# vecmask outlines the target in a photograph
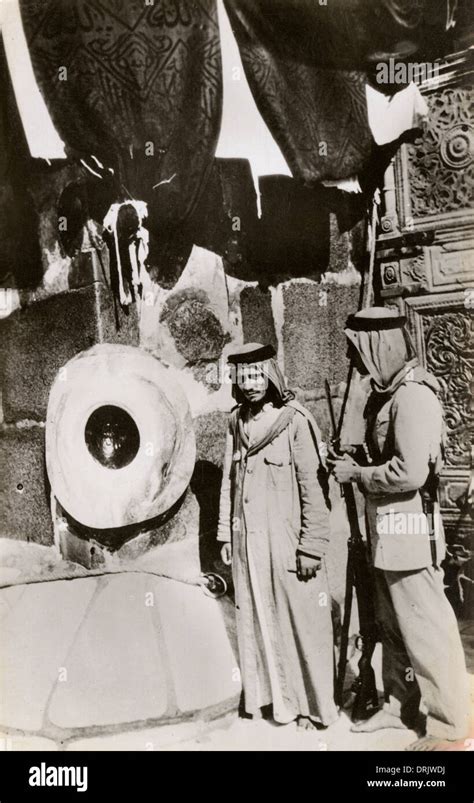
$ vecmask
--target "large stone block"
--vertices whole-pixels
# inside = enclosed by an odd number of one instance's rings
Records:
[[[99,342],[122,343],[138,346],[138,328],[136,308],[132,307],[127,315],[120,309],[114,310],[113,300],[109,290],[100,283],[95,283],[87,287],[53,296],[16,311],[0,323],[0,336],[4,345],[2,373],[4,417],[7,423],[23,419],[44,420],[50,388],[58,369],[79,352]]]
[[[307,187],[287,176],[273,175],[262,177],[259,182],[263,215],[259,221],[257,236],[252,244],[252,262],[259,267],[259,278],[271,284],[302,276],[317,279],[328,270],[330,245],[329,236],[329,212],[325,198],[325,188]]]
[[[177,350],[188,363],[193,364],[202,360],[211,360],[220,356],[224,346],[229,338],[216,314],[210,307],[210,301],[207,294],[197,288],[186,288],[171,295],[167,301],[160,317],[160,321],[166,324],[173,339]]]
[[[196,244],[222,255],[227,273],[245,280],[256,280],[260,271],[249,263],[251,245],[257,236],[258,225],[256,195],[249,162],[245,159],[218,159],[214,160],[212,171],[194,216],[193,224],[194,240]]]
[[[259,287],[247,287],[242,290],[240,297],[240,301],[243,333],[245,342],[260,342],[265,344],[269,343],[277,347],[277,340],[272,309],[272,300],[270,291],[263,290]]]
[[[49,497],[44,461],[44,429],[36,426],[28,429],[6,428],[0,433],[0,461],[2,468],[0,475],[0,536],[29,541],[50,546],[53,542],[53,533]]]
[[[45,723],[53,689],[57,686],[69,686],[69,673],[74,669],[69,660],[69,654],[101,580],[94,578],[77,579],[72,582],[43,582],[23,587],[24,592],[2,623],[2,725],[9,728],[13,727],[28,732],[41,731]]]
[[[334,213],[330,213],[329,218],[330,240],[329,271],[336,273],[346,270],[350,264],[351,250],[352,245],[351,240],[351,235],[349,231],[339,231],[337,218]]]
[[[227,413],[219,411],[215,411],[210,413],[198,416],[193,420],[196,439],[197,461],[208,461],[222,468],[225,448],[225,442],[228,425],[229,417]]]
[[[343,330],[347,315],[357,310],[359,293],[359,287],[334,284],[318,284],[310,282],[290,283],[283,287],[284,313],[283,339],[284,347],[285,371],[291,385],[295,385],[303,389],[322,387],[326,377],[332,383],[344,382],[347,378],[348,364],[346,358],[346,342]]]
[[[331,424],[326,397],[325,390],[321,389],[309,390],[303,391],[299,388],[296,398],[305,408],[309,410],[314,417],[320,430],[323,441],[328,442],[331,437]],[[333,405],[335,410],[336,418],[338,418],[340,406],[339,400],[333,398]]]
[[[68,286],[70,290],[77,289],[90,285],[96,282],[103,282],[107,285],[110,285],[110,261],[108,248],[104,245],[100,250],[90,246],[76,253],[71,260],[68,277]]]
[[[218,560],[220,546],[216,541],[219,510],[219,503],[222,478],[222,467],[225,449],[225,442],[228,425],[228,414],[216,411],[194,419],[197,450],[197,459],[191,483],[191,488],[197,500],[199,507],[199,548],[201,564],[205,569],[216,569],[230,581],[230,574],[225,572],[225,568]]]
[[[119,561],[131,561],[139,558],[150,550],[162,545],[179,542],[189,539],[198,539],[199,521],[199,506],[194,494],[188,489],[183,497],[172,509],[161,524],[151,523],[148,528],[145,523],[142,528],[142,532],[119,547],[116,554]]]
[[[91,577],[29,585],[2,622],[2,730],[10,729],[53,739],[59,744],[72,737],[86,737],[101,731],[123,732],[124,728],[137,729],[173,721],[175,729],[182,714],[209,719],[237,708],[241,686],[234,671],[237,665],[232,602],[210,599],[197,586],[161,577],[153,577],[145,570],[99,578]],[[144,740],[142,749],[148,749]]]

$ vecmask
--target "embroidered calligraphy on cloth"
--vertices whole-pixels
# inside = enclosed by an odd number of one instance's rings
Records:
[[[411,53],[423,51],[435,42],[439,53],[443,50],[440,38],[446,16],[445,0],[383,0],[330,0],[327,4],[311,0],[224,0],[237,41],[248,81],[258,109],[276,140],[294,176],[309,183],[330,179],[343,179],[360,173],[367,164],[374,144],[367,116],[365,88],[369,66],[396,54],[401,42]]]
[[[141,0],[20,0],[21,15],[36,78],[57,130],[70,153],[94,155],[106,165],[115,168],[132,196],[148,203],[150,221],[178,222],[187,218],[194,210],[211,169],[219,132],[222,102],[221,50],[216,0],[157,0],[149,4]],[[365,87],[367,61],[380,51],[386,54],[398,42],[407,40],[416,52],[425,30],[433,37],[443,0],[419,0],[416,4],[392,0],[331,0],[330,8],[310,0],[226,0],[226,7],[238,44],[248,81],[258,107],[296,178],[311,182],[353,176],[367,163],[373,144],[367,114]]]
[[[106,165],[114,168],[132,196],[148,203],[150,221],[175,223],[186,218],[194,208],[212,165],[219,128],[222,97],[219,33],[215,0],[175,1],[150,4],[138,0],[21,0],[21,13],[35,73],[55,125],[68,150],[87,156],[94,155]],[[164,193],[153,187],[174,176]]]

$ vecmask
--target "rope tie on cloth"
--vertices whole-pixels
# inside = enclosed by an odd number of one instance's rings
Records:
[[[142,223],[148,216],[147,204],[142,201],[128,200],[124,202],[112,204],[103,221],[104,228],[112,235],[114,242],[118,279],[119,301],[122,306],[129,306],[135,300],[141,299],[142,288],[149,248],[149,233]],[[132,237],[127,249],[130,263],[132,293],[129,287],[125,289],[124,272],[120,250],[120,241],[118,229],[118,221],[121,208],[131,207],[135,210],[138,220],[137,228]]]

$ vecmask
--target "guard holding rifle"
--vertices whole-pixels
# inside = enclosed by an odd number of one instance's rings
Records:
[[[347,323],[348,355],[361,375],[371,375],[372,391],[365,410],[367,447],[372,463],[363,466],[350,455],[331,452],[328,462],[337,481],[343,483],[357,482],[366,499],[366,511],[375,579],[376,613],[383,645],[383,675],[385,706],[369,719],[353,726],[353,730],[374,731],[384,728],[418,728],[420,699],[426,715],[426,735],[411,746],[414,750],[441,749],[443,741],[464,739],[469,733],[469,697],[464,656],[455,615],[445,595],[441,562],[445,555],[444,538],[437,499],[436,486],[442,462],[444,424],[437,379],[419,365],[402,316],[392,310],[373,306],[350,316]]]

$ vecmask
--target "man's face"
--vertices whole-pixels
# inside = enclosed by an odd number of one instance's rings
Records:
[[[354,345],[348,340],[348,343],[346,355],[349,360],[354,366],[361,376],[367,376],[369,373],[358,351]]]
[[[252,404],[258,403],[264,399],[267,391],[268,383],[266,378],[262,371],[255,365],[238,365],[237,385],[243,394],[246,400]]]

